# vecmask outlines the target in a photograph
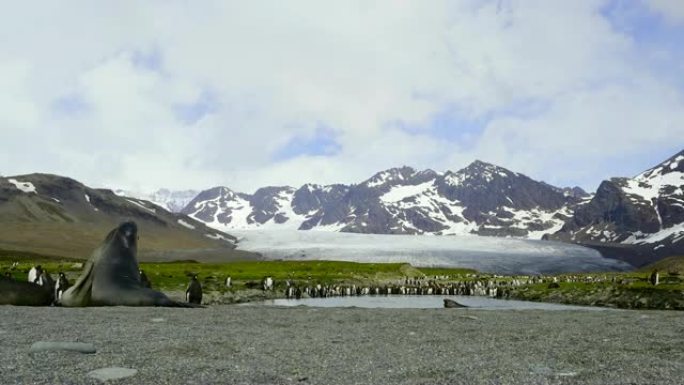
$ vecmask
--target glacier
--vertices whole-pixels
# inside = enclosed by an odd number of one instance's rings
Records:
[[[389,235],[287,230],[232,230],[231,234],[238,238],[238,249],[260,253],[268,260],[332,260],[358,262],[391,263],[409,263],[418,267],[454,267],[475,269],[481,272],[511,275],[559,274],[564,273],[625,271],[632,270],[632,266],[624,262],[602,257],[598,251],[580,246],[556,242],[468,235],[448,236],[416,235]]]

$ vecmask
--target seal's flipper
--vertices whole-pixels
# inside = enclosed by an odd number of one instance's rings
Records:
[[[161,305],[157,305],[160,306],[168,307],[185,308],[204,308],[206,307],[201,305],[189,303],[182,302],[172,301],[171,302]]]
[[[93,263],[89,260],[85,265],[81,275],[73,286],[72,286],[63,293],[60,302],[61,305],[67,307],[84,307],[89,305],[91,301],[93,278]]]
[[[160,292],[153,291],[154,293],[153,306],[162,307],[188,308],[204,308],[204,306],[197,304],[176,301],[168,297],[164,294]]]

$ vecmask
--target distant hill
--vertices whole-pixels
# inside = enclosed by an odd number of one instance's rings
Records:
[[[656,269],[661,272],[665,273],[669,273],[673,272],[678,274],[684,277],[684,256],[674,256],[663,259],[648,266],[642,270],[648,272]]]
[[[12,253],[81,258],[87,258],[112,228],[125,220],[135,220],[140,229],[139,259],[144,260],[166,260],[187,259],[219,261],[231,259],[243,259],[256,258],[255,254],[235,250],[236,239],[232,236],[208,227],[202,223],[181,214],[175,214],[147,201],[118,196],[109,190],[90,188],[70,178],[46,174],[31,174],[11,177],[0,177],[0,253],[7,255]]]

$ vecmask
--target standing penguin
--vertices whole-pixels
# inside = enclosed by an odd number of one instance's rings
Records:
[[[229,288],[232,286],[232,278],[229,276],[228,276],[225,281],[225,286]]]
[[[37,283],[41,286],[48,288],[54,288],[55,282],[54,280],[49,273],[45,270],[41,270],[41,273],[36,283]]]
[[[28,282],[38,284],[38,281],[42,273],[42,269],[41,265],[38,265],[31,268],[28,274]]]
[[[36,283],[44,288],[49,294],[51,301],[49,302],[54,303],[55,299],[54,295],[55,281],[51,276],[46,270],[42,270],[40,275],[37,280]]]
[[[143,270],[139,270],[140,278],[140,280],[142,287],[147,288],[152,288],[151,283],[146,275]]]
[[[197,275],[194,275],[191,280],[186,291],[186,302],[196,304],[201,304],[202,298],[202,288],[200,283],[197,278]]]
[[[653,270],[649,278],[651,284],[655,286],[657,286],[659,283],[659,275],[658,270]]]
[[[69,288],[70,284],[68,280],[63,272],[59,272],[58,280],[57,281],[55,285],[55,293],[54,295],[55,299],[55,303],[59,303],[61,299],[63,292],[67,290]]]
[[[263,289],[264,291],[273,290],[273,281],[272,277],[268,276],[263,279],[262,282]]]

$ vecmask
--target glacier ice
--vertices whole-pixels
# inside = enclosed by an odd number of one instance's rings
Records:
[[[266,259],[301,260],[336,260],[358,262],[400,262],[422,267],[453,267],[472,268],[482,272],[505,274],[542,274],[580,272],[623,271],[633,269],[630,265],[620,261],[602,257],[598,251],[580,246],[548,241],[541,241],[468,235],[451,236],[358,234],[316,231],[276,230],[232,230],[232,234],[238,237],[238,249],[261,253]]]

